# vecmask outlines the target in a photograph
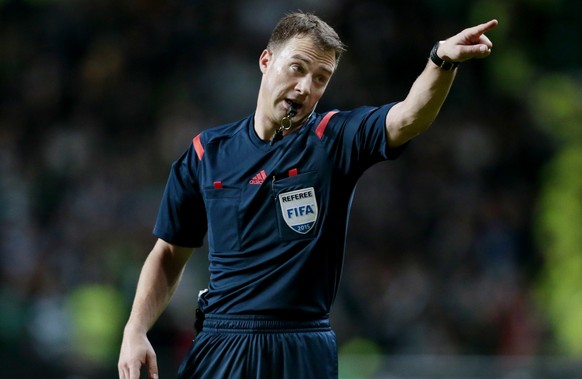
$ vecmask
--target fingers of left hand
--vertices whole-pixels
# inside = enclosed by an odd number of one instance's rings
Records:
[[[460,45],[464,45],[466,48],[462,49],[467,56],[466,60],[475,57],[484,57],[490,54],[493,44],[489,38],[483,34],[477,34],[479,35],[469,36],[465,41],[460,43]]]

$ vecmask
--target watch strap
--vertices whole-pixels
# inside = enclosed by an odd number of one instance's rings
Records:
[[[433,47],[430,53],[430,58],[433,63],[443,70],[448,71],[450,71],[456,69],[460,64],[460,62],[458,62],[446,61],[440,58],[437,53],[438,49],[439,46],[441,42],[439,40]]]

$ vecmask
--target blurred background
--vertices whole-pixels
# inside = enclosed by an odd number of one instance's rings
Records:
[[[208,1],[186,0],[0,0],[0,359],[3,378],[96,379],[117,377],[116,365],[122,329],[127,318],[141,265],[155,241],[151,232],[170,165],[189,145],[193,136],[206,128],[240,119],[253,111],[260,78],[258,58],[276,21],[289,10],[313,11],[331,24],[350,47],[317,110],[349,109],[361,104],[378,105],[403,98],[425,64],[432,45],[472,25],[497,17],[500,25],[488,34],[495,46],[489,59],[462,64],[449,99],[432,129],[415,140],[399,160],[376,165],[362,178],[354,200],[343,281],[332,315],[341,353],[340,378],[582,378],[582,151],[582,2],[575,0],[392,0]],[[203,248],[189,263],[183,284],[150,335],[158,354],[161,378],[175,377],[176,369],[191,341],[195,297],[208,278],[206,252]]]

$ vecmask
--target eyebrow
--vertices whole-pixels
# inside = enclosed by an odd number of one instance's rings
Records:
[[[308,64],[314,63],[313,62],[313,61],[303,55],[299,54],[296,54],[291,57],[291,58],[303,61]],[[323,65],[322,64],[319,68],[321,69],[330,75],[330,76],[333,75],[333,71],[328,69],[328,68]]]

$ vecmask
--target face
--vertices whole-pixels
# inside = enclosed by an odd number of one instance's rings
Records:
[[[287,113],[292,103],[297,111],[297,115],[292,119],[294,124],[300,124],[311,114],[325,90],[334,71],[336,62],[334,51],[323,51],[317,48],[310,37],[294,37],[283,46],[274,51],[264,50],[259,61],[263,76],[260,91],[257,111],[260,122],[265,122],[267,128],[277,128],[280,121]]]

